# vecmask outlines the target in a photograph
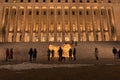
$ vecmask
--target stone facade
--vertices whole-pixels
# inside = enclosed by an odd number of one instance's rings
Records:
[[[0,0],[0,42],[63,42],[76,41],[80,42],[87,41],[120,41],[120,27],[119,29],[120,21],[119,23],[120,15],[120,0]]]

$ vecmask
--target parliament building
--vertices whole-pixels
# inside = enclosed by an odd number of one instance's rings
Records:
[[[72,41],[83,42],[87,42],[114,41],[120,41],[120,0],[0,0],[0,42],[67,42]]]

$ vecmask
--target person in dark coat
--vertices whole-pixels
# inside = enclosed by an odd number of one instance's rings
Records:
[[[9,57],[9,48],[7,48],[6,51],[6,61],[8,61]]]
[[[95,57],[97,61],[99,59],[98,54],[99,53],[98,48],[95,48]]]
[[[114,46],[112,50],[114,57],[115,60],[117,57],[117,50]]]
[[[54,57],[54,50],[51,51],[52,55],[52,60]]]
[[[33,57],[33,61],[36,61],[37,56],[37,52],[36,48],[34,48]]]
[[[72,59],[72,49],[70,47],[69,52],[69,61],[73,60]]]
[[[13,59],[13,48],[11,48],[10,51],[10,59]]]
[[[51,52],[49,48],[48,49],[47,53],[48,59],[49,62],[50,60],[50,54]]]
[[[32,47],[31,49],[30,47],[29,54],[30,58],[29,61],[32,61],[33,51]]]
[[[119,48],[118,55],[119,60],[120,58],[120,50]]]
[[[63,51],[61,47],[60,47],[58,51],[59,55],[59,59],[57,60],[62,61],[62,55]]]
[[[75,61],[76,59],[76,48],[74,46],[73,53],[73,57]]]

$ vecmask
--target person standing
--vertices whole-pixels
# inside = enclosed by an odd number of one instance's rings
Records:
[[[69,61],[73,60],[72,59],[72,49],[70,47],[69,52]]]
[[[54,50],[51,51],[52,55],[52,59],[54,59]]]
[[[29,57],[30,55],[29,61],[32,61],[33,51],[33,49],[31,47],[29,51]]]
[[[37,56],[37,52],[36,48],[34,48],[33,57],[33,61],[36,61]]]
[[[6,51],[6,61],[8,61],[9,57],[9,48],[7,48]]]
[[[76,60],[76,48],[74,46],[73,53],[74,60]]]
[[[10,58],[12,61],[13,57],[13,48],[11,48],[10,51]]]
[[[61,45],[58,51],[59,55],[59,61],[62,61],[62,55],[63,51],[61,47]]]
[[[114,57],[115,60],[117,57],[117,50],[114,46],[112,50]]]
[[[99,53],[98,48],[95,48],[95,57],[97,61],[99,59],[98,54]]]
[[[49,48],[48,47],[47,55],[48,57],[48,61],[50,61],[50,52],[51,52]]]
[[[118,55],[119,60],[120,58],[120,50],[119,48]]]

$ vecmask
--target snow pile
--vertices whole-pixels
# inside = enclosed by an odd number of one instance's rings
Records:
[[[7,65],[1,65],[0,68],[1,69],[16,70],[25,70],[34,69],[47,68],[53,68],[66,67],[70,67],[68,68],[74,67],[87,66],[92,66],[95,64],[43,64],[29,63],[23,63],[21,64]]]

